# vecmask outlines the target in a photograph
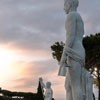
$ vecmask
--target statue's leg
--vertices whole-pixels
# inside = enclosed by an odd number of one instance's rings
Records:
[[[80,65],[81,64],[73,60],[71,60],[70,63],[71,67],[69,67],[69,72],[71,87],[73,100],[83,100],[82,87],[81,80],[82,76],[81,78],[82,73],[81,75],[82,68],[81,70],[82,66]]]
[[[73,100],[72,95],[72,91],[70,82],[69,78],[69,74],[68,76],[67,74],[65,82],[66,95],[66,100]]]

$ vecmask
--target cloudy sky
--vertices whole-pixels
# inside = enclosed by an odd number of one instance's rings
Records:
[[[63,7],[64,0],[0,0],[0,86],[5,89],[17,91],[27,91],[36,92],[39,77],[43,77],[45,83],[47,81],[52,81],[52,86],[54,93],[54,98],[57,100],[65,100],[64,79],[63,77],[58,77],[58,74],[57,76],[59,65],[58,67],[57,61],[52,58],[52,52],[50,48],[50,47],[54,42],[59,41],[65,41],[65,30],[64,26],[66,15],[64,12]],[[100,0],[79,0],[80,4],[78,10],[78,11],[81,15],[84,21],[85,27],[85,35],[94,34],[100,32]]]

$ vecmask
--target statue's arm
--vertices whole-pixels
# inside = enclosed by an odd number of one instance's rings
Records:
[[[46,89],[46,87],[43,81],[41,83],[42,87]]]
[[[67,31],[66,40],[65,47],[70,47],[71,48],[74,42],[76,34],[76,28],[77,24],[76,26],[77,22],[76,17],[76,13],[70,13],[69,15],[68,13],[66,24],[65,22],[66,33]]]
[[[60,63],[61,67],[63,64],[63,62],[64,64],[67,59],[66,55],[66,51],[67,47],[71,48],[73,44],[75,39],[75,34],[76,36],[75,32],[76,34],[76,18],[74,13],[70,13],[72,14],[68,14],[66,24],[65,22],[65,26],[67,33],[67,35],[64,49],[62,55]]]

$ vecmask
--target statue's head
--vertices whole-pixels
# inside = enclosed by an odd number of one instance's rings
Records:
[[[43,78],[41,77],[40,76],[39,81],[43,81]]]
[[[77,10],[78,4],[79,6],[79,1],[77,0],[64,0],[64,9],[67,14],[71,11],[73,10]]]
[[[50,88],[51,86],[51,82],[47,82],[46,84],[46,88]]]

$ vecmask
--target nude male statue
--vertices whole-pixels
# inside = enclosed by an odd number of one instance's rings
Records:
[[[90,74],[86,71],[84,67],[85,65],[85,52],[84,48],[82,44],[82,41],[84,33],[84,24],[82,19],[79,13],[77,13],[77,9],[79,2],[78,0],[65,0],[64,5],[64,9],[67,15],[67,19],[65,23],[66,35],[66,40],[65,45],[61,59],[60,64],[59,75],[67,77],[66,78],[65,82],[66,96],[66,100],[92,100],[92,98],[91,94],[88,95],[87,91],[87,87],[90,91],[92,86],[91,84],[90,87],[86,85],[89,81],[90,85],[92,81]],[[66,65],[66,61],[67,59],[67,63]],[[88,81],[87,83],[86,78]],[[87,74],[87,77],[86,76]]]

